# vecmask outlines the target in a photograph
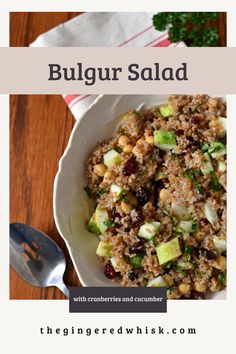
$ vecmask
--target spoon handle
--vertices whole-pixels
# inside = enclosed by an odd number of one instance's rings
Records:
[[[68,299],[69,297],[69,290],[63,281],[60,283],[55,285],[64,293],[64,294]]]

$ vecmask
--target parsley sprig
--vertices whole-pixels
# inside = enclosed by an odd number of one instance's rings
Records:
[[[218,12],[161,12],[153,16],[153,24],[156,29],[160,31],[168,30],[169,35],[169,39],[174,42],[184,41],[188,46],[193,47],[213,47],[218,45],[219,41],[219,34],[217,29],[214,23],[218,17]]]

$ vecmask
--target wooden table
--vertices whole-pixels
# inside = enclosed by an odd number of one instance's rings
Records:
[[[67,268],[65,276],[65,281],[68,286],[80,286],[79,281],[72,264],[66,247],[55,226],[52,209],[53,183],[59,160],[67,144],[74,122],[72,115],[60,95],[20,95],[11,97],[10,149],[11,149],[10,162],[11,170],[10,175],[11,179],[10,188],[10,221],[27,223],[41,230],[52,237],[64,251],[67,261]],[[10,13],[10,46],[27,46],[35,40],[37,36],[54,27],[78,15],[80,13],[43,13]],[[65,299],[64,295],[55,288],[40,289],[26,284],[11,268],[10,273],[10,299]],[[218,24],[221,35],[221,46],[225,45],[225,14],[221,14]]]
[[[79,282],[64,242],[58,233],[54,222],[52,206],[53,190],[53,183],[58,167],[58,162],[66,146],[75,121],[65,103],[60,95],[20,95],[11,97],[10,140],[10,216],[10,222],[20,222],[29,224],[41,230],[52,237],[65,252],[67,263],[67,268],[64,279],[67,286],[80,286]],[[12,13],[11,18],[11,46],[28,46],[38,35],[63,22],[79,14],[77,13]],[[65,299],[64,295],[56,288],[52,287],[44,289],[31,286],[24,282],[11,268],[10,273],[10,299]]]

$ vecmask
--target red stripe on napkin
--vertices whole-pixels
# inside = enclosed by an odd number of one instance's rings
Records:
[[[140,36],[149,30],[153,28],[153,25],[152,25],[148,27],[147,28],[140,32],[128,39],[117,46],[118,47],[120,47],[128,43],[134,39]]]
[[[72,94],[68,95],[64,95],[63,97],[65,101],[69,106],[70,104],[73,100],[79,96],[78,94]]]

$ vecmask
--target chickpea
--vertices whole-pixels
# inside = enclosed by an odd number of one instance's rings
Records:
[[[132,149],[132,153],[137,157],[139,157],[140,151],[140,149],[138,145],[134,146],[134,148]]]
[[[105,175],[107,168],[105,164],[101,163],[102,164],[97,164],[94,166],[94,170],[95,174],[96,174],[101,177],[103,177]]]
[[[104,176],[104,180],[107,182],[113,182],[115,180],[116,176],[114,172],[112,171],[108,171],[110,170],[106,171],[105,175]]]
[[[141,138],[137,140],[136,145],[140,145],[145,141],[144,137],[141,137]]]
[[[226,267],[226,258],[223,256],[218,256],[212,264],[214,268],[218,269],[219,270],[225,271]]]
[[[199,292],[205,292],[206,290],[206,285],[199,282],[195,282],[194,285],[194,289]]]
[[[123,152],[128,153],[126,152],[131,152],[133,150],[134,146],[132,144],[128,144],[124,146],[123,151]]]
[[[204,236],[201,232],[197,232],[193,234],[194,238],[198,241],[199,241],[199,242],[203,240]]]
[[[147,136],[146,138],[146,142],[148,142],[150,144],[154,144],[154,136]]]
[[[167,200],[168,194],[167,190],[164,188],[160,190],[159,195],[159,199],[164,202],[165,201]]]
[[[208,101],[208,103],[211,107],[216,108],[218,104],[218,103],[217,99],[213,98],[210,98]]]
[[[168,286],[172,286],[174,284],[173,277],[172,279],[171,275],[167,274],[164,274],[163,277],[166,282],[168,285]]]
[[[118,143],[120,146],[124,146],[129,144],[130,140],[128,136],[124,135],[121,135],[118,141]]]
[[[181,283],[178,287],[179,291],[182,295],[186,295],[188,294],[190,290],[190,286],[189,284]]]
[[[121,207],[122,211],[126,214],[129,214],[132,209],[132,208],[131,204],[127,203],[123,201],[121,201]]]

